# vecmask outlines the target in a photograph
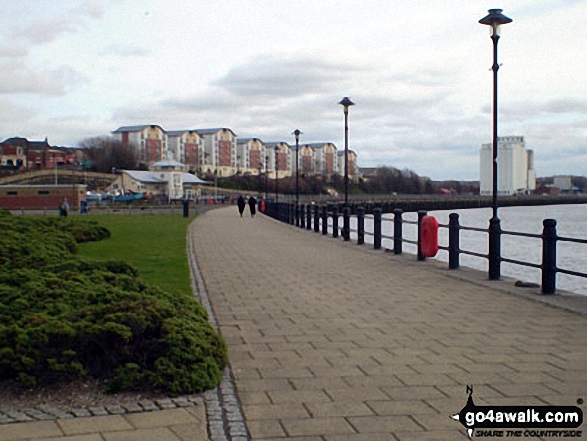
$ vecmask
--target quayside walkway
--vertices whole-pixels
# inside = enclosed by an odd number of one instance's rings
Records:
[[[256,440],[293,439],[303,441],[455,440],[467,438],[462,426],[448,415],[459,412],[466,402],[466,385],[473,385],[476,405],[577,405],[577,399],[587,398],[587,317],[447,276],[448,271],[431,270],[432,263],[414,265],[412,257],[377,252],[277,222],[263,216],[239,218],[236,206],[207,212],[191,225],[191,235],[201,274],[220,329],[229,346],[230,365],[250,438]]]

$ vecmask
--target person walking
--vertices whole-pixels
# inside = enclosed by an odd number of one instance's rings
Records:
[[[242,217],[246,205],[244,197],[241,195],[240,195],[237,200],[237,204],[240,215]]]
[[[256,206],[257,202],[255,198],[252,196],[250,196],[248,202],[250,210],[251,216],[253,218],[256,213]]]

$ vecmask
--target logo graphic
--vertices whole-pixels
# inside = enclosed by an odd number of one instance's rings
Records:
[[[582,437],[582,431],[563,430],[579,428],[583,421],[583,412],[578,406],[476,406],[473,400],[473,386],[467,386],[468,399],[466,404],[459,413],[452,415],[451,418],[461,423],[466,428],[470,439],[476,432],[482,436],[505,437]],[[535,429],[547,429],[545,430],[533,430]]]

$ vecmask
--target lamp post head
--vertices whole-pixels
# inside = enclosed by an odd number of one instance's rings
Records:
[[[344,106],[344,112],[347,113],[348,113],[348,107],[354,105],[354,103],[348,98],[350,97],[345,97],[338,103]]]
[[[291,133],[295,136],[296,140],[299,140],[299,136],[304,132],[299,131],[301,130],[295,129],[297,130],[293,130],[295,131]]]
[[[479,21],[480,24],[487,25],[491,27],[491,36],[495,35],[499,36],[499,26],[510,23],[514,20],[502,14],[503,9],[491,9],[487,11],[490,13]]]

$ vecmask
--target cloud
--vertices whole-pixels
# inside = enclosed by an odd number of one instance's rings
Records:
[[[99,55],[103,56],[122,57],[144,57],[149,55],[150,53],[147,49],[136,46],[133,46],[125,44],[111,44],[100,51]]]
[[[16,59],[26,57],[28,54],[28,50],[20,45],[5,45],[0,47],[0,58]]]
[[[55,69],[51,69],[35,70],[26,66],[22,63],[11,63],[8,65],[0,66],[0,95],[5,94],[32,94],[54,96],[66,95],[67,91],[74,87],[81,82],[85,81],[85,77],[68,67],[62,67]]]
[[[215,81],[213,85],[225,89],[236,96],[247,97],[264,96],[284,98],[293,98],[310,94],[326,92],[340,87],[341,83],[347,83],[352,72],[357,70],[356,67],[310,58],[279,58],[275,56],[260,56],[230,70],[226,75]]]

